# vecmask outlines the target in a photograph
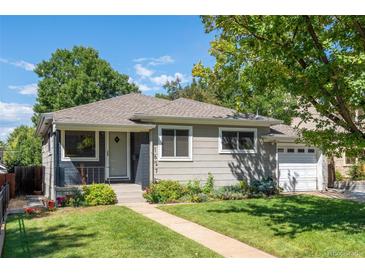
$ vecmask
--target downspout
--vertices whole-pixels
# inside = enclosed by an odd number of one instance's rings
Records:
[[[153,181],[154,183],[154,155],[153,150],[154,152],[153,141],[153,130],[152,128],[149,132],[149,159],[150,157],[149,166],[149,183],[150,185]]]
[[[57,154],[58,148],[58,136],[56,126],[54,122],[52,124],[52,130],[53,148],[53,162],[52,160],[53,166],[53,173],[54,181],[53,190],[54,198],[56,198],[56,186],[58,186],[58,152]]]

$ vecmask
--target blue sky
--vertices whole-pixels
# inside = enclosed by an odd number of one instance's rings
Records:
[[[214,60],[208,53],[210,40],[214,37],[204,32],[203,24],[198,16],[0,16],[0,139],[4,140],[13,128],[21,124],[31,124],[32,109],[36,96],[36,84],[39,79],[32,70],[36,64],[49,58],[52,52],[59,48],[71,48],[75,45],[89,46],[98,50],[101,58],[107,60],[113,68],[130,76],[132,81],[139,85],[144,94],[152,95],[163,90],[162,85],[168,80],[174,79],[177,75],[187,84],[191,79],[191,71],[193,64],[201,60],[206,65],[212,65]]]

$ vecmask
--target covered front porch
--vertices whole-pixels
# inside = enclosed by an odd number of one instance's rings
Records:
[[[114,128],[110,129],[81,127],[59,126],[57,130],[57,141],[58,147],[57,152],[56,171],[56,186],[63,187],[95,183],[134,183],[139,185],[143,188],[149,185],[150,177],[150,158],[151,153],[150,148],[150,134],[151,126],[147,127],[144,124],[143,127],[131,129],[132,128]]]

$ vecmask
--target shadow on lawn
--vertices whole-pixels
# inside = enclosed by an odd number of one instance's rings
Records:
[[[267,224],[274,232],[276,236],[285,236],[294,237],[298,234],[303,232],[310,231],[329,230],[335,232],[341,231],[349,234],[364,233],[365,229],[365,205],[360,203],[346,201],[334,199],[326,199],[301,195],[296,196],[284,196],[270,199],[254,200],[240,204],[230,205],[225,208],[206,210],[212,213],[244,213],[253,216],[263,217],[268,219]]]
[[[83,226],[79,225],[76,226],[61,224],[54,225],[43,228],[26,228],[24,220],[31,217],[27,217],[22,214],[12,217],[12,220],[18,224],[12,228],[7,229],[7,234],[4,251],[4,257],[30,258],[45,257],[55,257],[52,255],[61,250],[69,248],[80,247],[86,244],[84,239],[95,236],[96,233],[83,233],[87,229]]]

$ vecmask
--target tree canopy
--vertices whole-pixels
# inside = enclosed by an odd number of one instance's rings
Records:
[[[251,104],[258,98],[258,105],[268,104],[273,112],[277,107],[280,112],[295,110],[304,122],[313,122],[316,126],[315,130],[303,129],[301,136],[305,142],[318,146],[327,153],[339,154],[346,150],[350,155],[361,155],[365,147],[364,113],[365,109],[365,17],[359,16],[202,16],[206,31],[216,33],[216,38],[212,41],[210,52],[217,60],[213,68],[205,67],[200,63],[196,64],[193,70],[193,75],[198,76],[222,90],[232,90],[233,97],[238,97],[240,102]],[[313,108],[316,111],[307,111]]]
[[[129,77],[114,70],[108,62],[100,58],[98,52],[93,48],[78,46],[74,46],[72,50],[64,49],[57,49],[52,55],[50,59],[42,62],[36,66],[35,72],[41,79],[38,84],[38,94],[35,105],[33,107],[35,114],[32,119],[35,124],[38,118],[39,113],[50,112],[66,108],[97,101],[133,92],[139,92],[138,87],[134,84],[129,82]]]
[[[166,92],[167,93],[156,93],[156,97],[170,100],[174,100],[180,98],[186,98],[198,101],[216,104],[220,104],[216,97],[215,92],[201,79],[193,78],[192,82],[184,86],[181,84],[181,80],[177,77],[175,80],[166,82],[167,83],[163,86]]]
[[[34,127],[24,126],[19,126],[10,134],[7,140],[7,144],[6,149],[4,153],[4,162],[10,172],[13,170],[15,166],[24,166],[41,165],[41,142],[40,138],[36,136]]]

